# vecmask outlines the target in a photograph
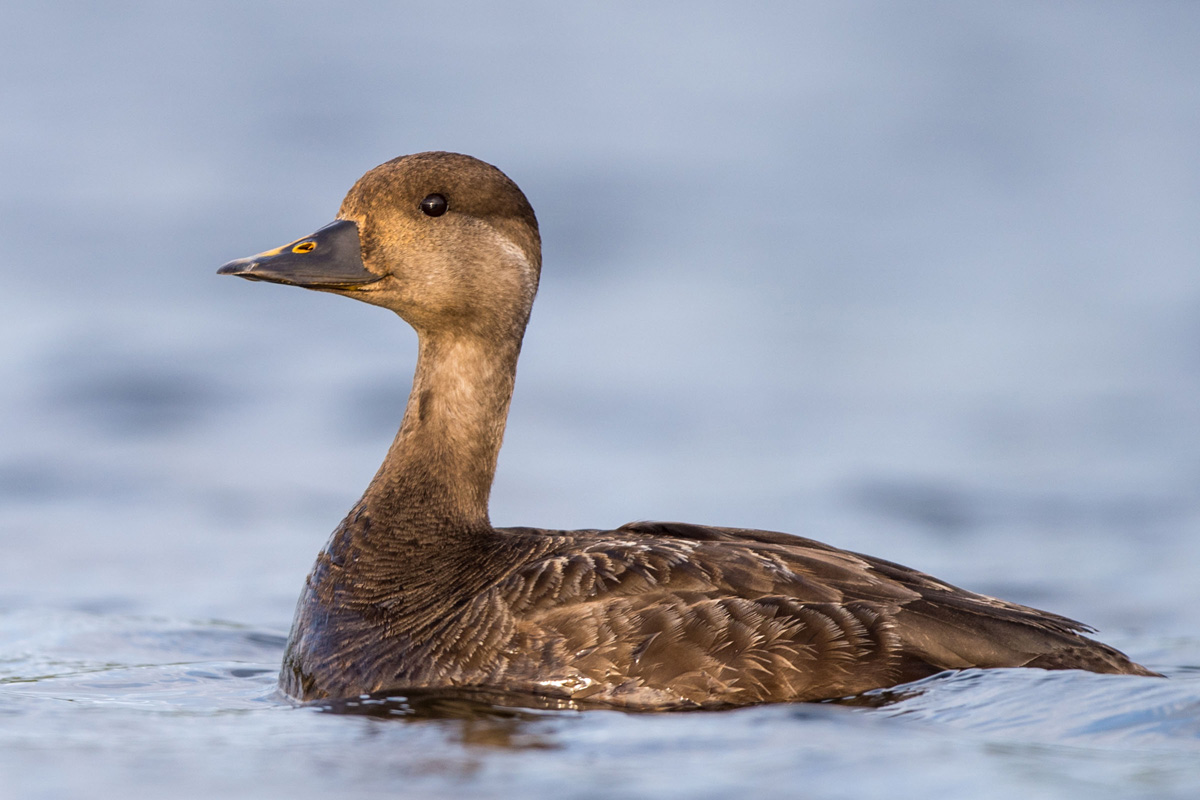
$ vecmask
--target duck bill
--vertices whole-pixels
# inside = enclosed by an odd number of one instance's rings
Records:
[[[349,220],[338,220],[307,236],[280,247],[249,257],[228,262],[218,269],[217,274],[233,275],[251,280],[258,280],[317,289],[350,289],[378,281],[383,277],[367,270],[363,264],[357,223]]]

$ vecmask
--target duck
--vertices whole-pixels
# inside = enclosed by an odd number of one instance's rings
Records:
[[[334,222],[286,245],[224,264],[217,273],[337,294],[391,310],[417,331],[418,357],[400,428],[373,479],[321,550],[300,594],[281,669],[278,688],[296,702],[344,699],[406,690],[491,691],[584,707],[669,710],[838,699],[903,684],[950,670],[1022,667],[1157,676],[1116,649],[1086,636],[1094,629],[1066,617],[968,591],[899,564],[781,532],[669,522],[634,522],[612,530],[555,530],[491,525],[489,498],[514,387],[517,362],[541,274],[541,239],[534,210],[517,184],[496,167],[465,154],[426,152],[396,158],[366,172],[346,194]]]

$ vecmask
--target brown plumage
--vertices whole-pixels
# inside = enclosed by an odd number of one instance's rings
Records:
[[[517,186],[496,168],[457,153],[426,153],[395,159],[367,173],[349,192],[334,224],[287,246],[222,266],[221,273],[339,293],[396,311],[419,332],[418,365],[402,425],[377,475],[320,554],[300,599],[279,683],[297,699],[337,698],[409,687],[467,687],[520,692],[637,708],[687,708],[841,697],[958,668],[1027,666],[1153,676],[1111,647],[1084,637],[1087,627],[1067,618],[965,591],[903,566],[787,534],[671,523],[634,523],[612,531],[554,531],[490,526],[487,504],[510,401],[520,346],[540,275],[540,242],[534,212]]]

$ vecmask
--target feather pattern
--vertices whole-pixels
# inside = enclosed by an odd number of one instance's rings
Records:
[[[635,708],[707,707],[841,697],[958,668],[1032,666],[1153,675],[1114,649],[1081,635],[1089,628],[1064,617],[962,590],[904,566],[781,533],[668,523],[634,523],[613,531],[547,531],[525,528],[496,529],[495,535],[502,556],[481,553],[458,611],[445,616],[428,617],[429,603],[417,602],[408,610],[395,603],[394,586],[351,578],[354,614],[323,612],[322,645],[314,650],[292,648],[284,672],[284,689],[298,697],[342,696],[406,686],[490,687]],[[312,634],[319,626],[308,614],[317,604],[302,602],[296,630]],[[316,588],[333,576],[314,574],[308,591],[319,597],[340,594]],[[370,641],[369,652],[356,652],[354,642]],[[421,624],[408,622],[406,610],[423,616]],[[344,661],[353,652],[354,671]],[[397,635],[379,637],[381,628]],[[442,605],[458,604],[445,595]]]

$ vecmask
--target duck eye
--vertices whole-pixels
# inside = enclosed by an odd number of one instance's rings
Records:
[[[292,253],[307,253],[316,249],[317,243],[313,241],[306,241],[295,245],[292,249]]]
[[[435,193],[427,196],[420,202],[420,208],[426,216],[436,217],[440,216],[448,210],[448,203],[445,197],[440,194]]]

